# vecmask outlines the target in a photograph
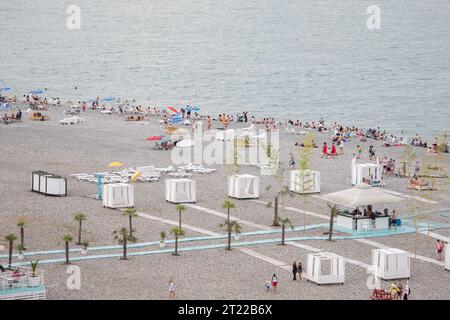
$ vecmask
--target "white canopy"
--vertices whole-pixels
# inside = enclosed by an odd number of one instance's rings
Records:
[[[354,208],[360,206],[382,204],[397,202],[404,200],[403,198],[389,194],[385,192],[381,189],[376,187],[372,187],[365,183],[361,183],[352,188],[328,194],[323,196],[322,199],[334,203],[341,205],[347,208]]]

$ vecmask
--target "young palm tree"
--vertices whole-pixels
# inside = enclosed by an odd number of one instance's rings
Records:
[[[329,236],[328,239],[330,241],[332,241],[333,225],[334,216],[335,217],[337,216],[339,209],[338,211],[338,207],[336,204],[332,205],[328,204],[328,206],[330,209],[330,219],[328,235]]]
[[[26,248],[24,242],[24,228],[26,224],[26,223],[25,219],[21,218],[17,220],[17,225],[20,229],[20,245],[22,249],[22,250],[26,250]]]
[[[283,219],[279,217],[279,223],[281,223],[282,230],[282,234],[281,245],[285,245],[285,231],[286,225],[290,226],[291,230],[292,229],[294,228],[289,218],[287,217]]]
[[[174,236],[175,238],[175,250],[173,254],[175,256],[179,256],[178,251],[178,238],[181,236],[185,235],[185,233],[183,229],[179,227],[175,227],[170,230],[170,234]]]
[[[186,207],[185,206],[181,204],[177,204],[176,207],[176,208],[179,213],[179,227],[181,230],[182,226],[181,220],[182,216],[182,212],[186,210]]]
[[[129,217],[129,237],[130,239],[134,239],[133,235],[133,231],[136,231],[133,229],[132,220],[132,219],[138,217],[138,215],[135,209],[130,208],[126,208],[128,209],[125,209],[123,215]],[[132,240],[131,240],[131,241],[135,242]]]
[[[86,220],[87,220],[87,218],[85,214],[81,212],[79,212],[74,215],[74,220],[78,222],[79,223],[78,238],[78,242],[75,244],[80,245],[82,244],[81,238],[82,236],[82,222]]]
[[[278,193],[275,197],[274,202],[274,217],[273,221],[272,226],[280,226],[279,222],[278,211],[279,194]]]
[[[123,227],[122,228],[113,232],[114,237],[113,239],[114,241],[118,241],[118,243],[123,245],[123,255],[121,259],[122,260],[127,260],[127,245],[128,241],[130,241],[134,242],[138,239],[132,237],[129,232],[127,228]]]
[[[229,200],[225,200],[222,206],[223,206],[223,208],[227,210],[227,220],[229,223],[230,219],[230,209],[231,209],[235,208],[235,204],[231,201]]]
[[[219,227],[223,229],[227,232],[228,238],[228,240],[226,250],[231,250],[231,235],[234,231],[235,234],[240,234],[242,229],[239,223],[238,222],[233,220],[233,221],[226,220],[224,223],[219,225]]]
[[[13,248],[14,242],[17,238],[16,235],[11,233],[6,236],[5,239],[9,244],[9,257],[8,262],[9,268],[11,268],[12,260]]]
[[[72,243],[73,238],[72,236],[67,234],[63,236],[63,240],[65,243],[65,248],[66,264],[70,264],[69,255],[69,245],[71,241]]]

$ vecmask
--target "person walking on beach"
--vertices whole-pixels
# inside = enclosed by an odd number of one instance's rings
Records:
[[[186,108],[186,114],[187,114],[186,118],[189,119],[190,119],[191,113],[191,109],[189,105],[187,105]]]
[[[290,152],[290,157],[289,166],[294,169],[295,167],[296,162],[295,161],[294,155],[291,153]]]
[[[362,149],[360,145],[357,145],[357,149],[356,147],[357,151],[356,153],[357,155],[357,159],[361,159]]]
[[[208,114],[207,119],[207,130],[210,130],[211,128],[211,118]]]
[[[170,278],[168,286],[169,292],[169,299],[173,300],[174,298],[175,300],[175,282],[172,278],[171,280]]]
[[[438,260],[441,261],[442,259],[442,253],[444,249],[444,245],[443,241],[438,239],[436,245],[436,254],[437,252]]]
[[[297,280],[297,276],[298,270],[296,262],[294,260],[292,268],[293,277],[293,281],[296,281]]]
[[[248,121],[248,115],[247,117],[248,112],[246,111],[247,112],[243,112],[244,120],[245,123],[249,122]]]
[[[300,262],[298,262],[298,266],[297,268],[299,280],[302,280],[302,274],[303,270],[302,263]]]
[[[332,156],[336,156],[337,155],[336,151],[336,147],[334,143],[332,143],[330,155]]]
[[[338,142],[339,152],[340,155],[344,155],[344,142],[342,138],[340,138]]]
[[[185,117],[185,113],[187,111],[183,108],[181,108],[181,112],[183,120]]]
[[[272,279],[271,277],[272,286],[274,290],[275,291],[276,291],[278,284],[278,279],[276,275],[277,274],[273,274]]]
[[[369,160],[375,160],[375,151],[373,145],[370,145],[369,148]]]
[[[322,148],[322,153],[321,158],[326,157],[324,158],[328,159],[328,147],[325,141]]]
[[[269,291],[270,289],[270,284],[271,286],[269,278],[266,278],[265,283],[265,287],[266,291]]]
[[[403,292],[403,300],[408,300],[408,298],[411,292],[410,288],[409,281],[406,281],[406,282]]]
[[[415,166],[415,176],[417,177],[419,175],[421,167],[420,168],[420,164],[419,161],[416,161]]]

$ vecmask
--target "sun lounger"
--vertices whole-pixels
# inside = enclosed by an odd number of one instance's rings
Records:
[[[177,171],[169,173],[167,174],[175,178],[184,178],[191,177],[192,175],[192,173],[184,171],[185,170],[177,170]]]
[[[411,190],[424,191],[437,191],[437,188],[435,188],[431,186],[416,186],[414,187],[408,187],[407,189]]]
[[[166,174],[174,171],[174,170],[173,166],[169,166],[165,168],[155,168],[155,171],[160,173],[162,174]]]

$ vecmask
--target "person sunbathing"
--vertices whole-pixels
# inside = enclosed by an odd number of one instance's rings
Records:
[[[420,181],[418,177],[413,177],[410,181],[410,188],[413,189],[418,189],[431,186],[429,185],[431,184],[424,182]]]

